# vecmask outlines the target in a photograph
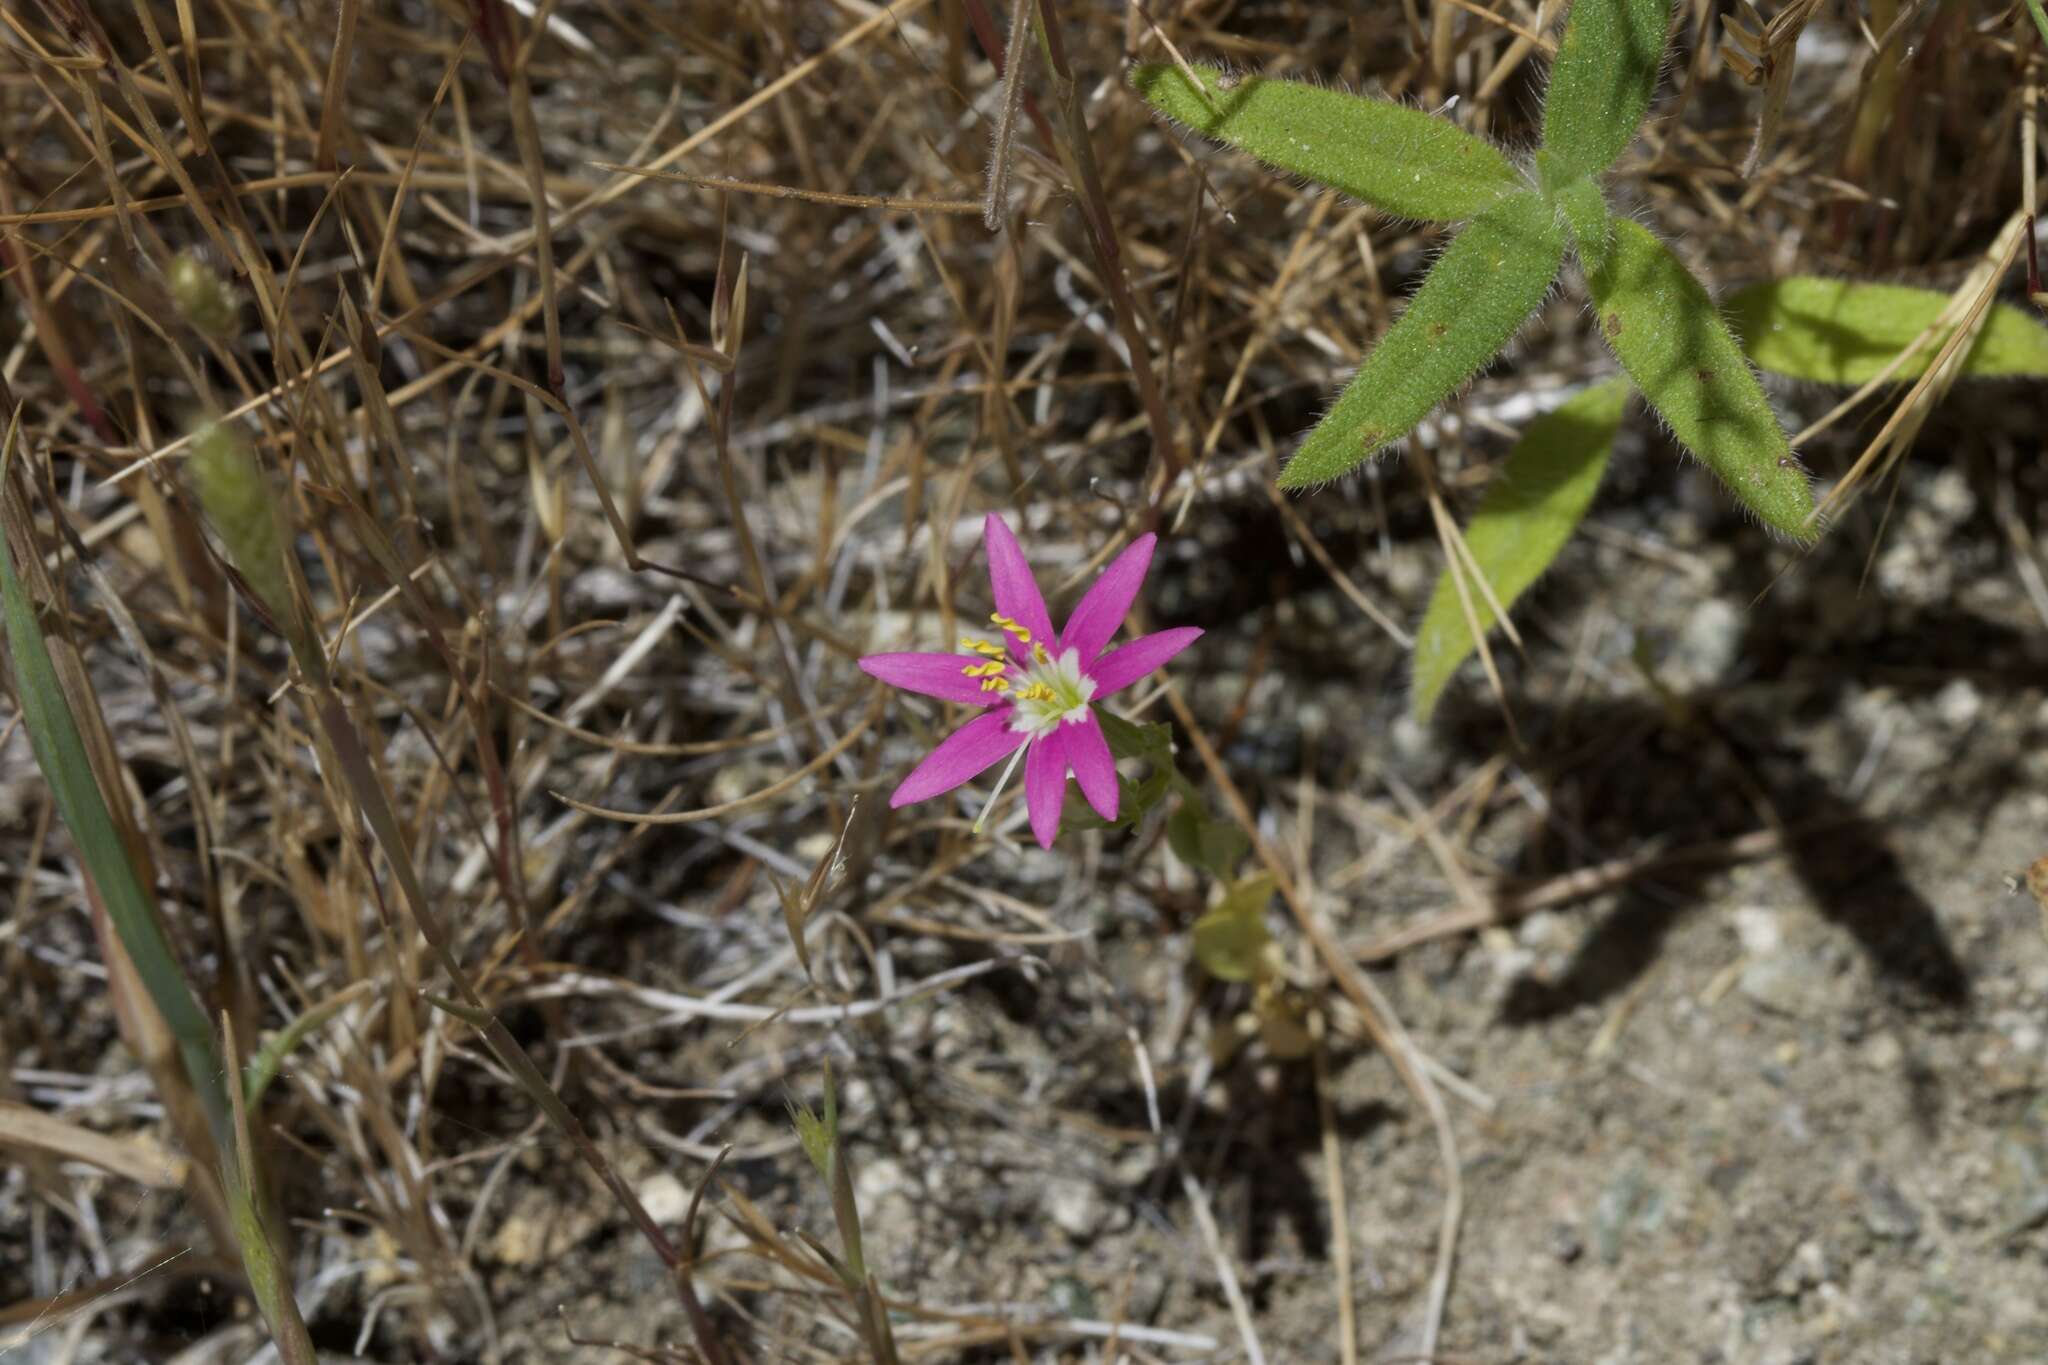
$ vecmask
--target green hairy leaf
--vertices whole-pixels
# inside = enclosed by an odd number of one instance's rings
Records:
[[[1613,236],[1605,266],[1588,272],[1588,286],[1595,302],[1600,331],[1632,380],[1687,448],[1707,464],[1743,503],[1772,528],[1798,541],[1811,541],[1817,530],[1808,520],[1814,505],[1806,476],[1790,453],[1788,440],[1742,350],[1716,310],[1705,288],[1661,242],[1632,219],[1613,218]]]
[[[1131,69],[1130,83],[1154,108],[1171,119],[1254,156],[1274,168],[1315,181],[1392,214],[1423,221],[1457,221],[1472,217],[1526,187],[1504,155],[1489,143],[1419,109],[1294,81],[1229,75],[1216,66],[1192,65],[1202,84],[1199,90],[1175,64],[1142,64]]]
[[[1670,20],[1671,0],[1574,0],[1554,66],[1544,111],[1544,147],[1563,171],[1576,175],[1597,174],[1609,168],[1632,141],[1646,113],[1658,81]]]
[[[1749,286],[1730,297],[1727,310],[1752,359],[1764,369],[1793,378],[1849,386],[1869,382],[1937,320],[1952,299],[1940,292],[1887,284],[1861,284],[1819,277],[1793,277]],[[1966,377],[2048,377],[2048,330],[2017,306],[1994,304],[1961,365]],[[1929,342],[1890,374],[1893,382],[1909,382],[1921,376],[1939,355],[1950,329],[1941,328]]]
[[[1465,532],[1468,548],[1494,594],[1505,610],[1549,567],[1586,513],[1604,473],[1631,388],[1626,380],[1616,379],[1595,385],[1530,424],[1510,453]],[[1414,651],[1412,711],[1418,720],[1427,720],[1444,688],[1476,643],[1449,567],[1437,582],[1417,637]],[[1495,624],[1494,613],[1477,586],[1467,586],[1472,611],[1483,630]]]
[[[1554,193],[1559,214],[1571,235],[1572,245],[1585,270],[1592,271],[1602,268],[1612,236],[1611,216],[1597,182],[1591,176],[1581,176]]]
[[[1563,256],[1563,232],[1548,201],[1526,192],[1506,200],[1476,220],[1452,241],[1421,285],[1408,309],[1367,357],[1336,403],[1281,473],[1280,487],[1296,489],[1322,484],[1349,471],[1412,430],[1430,411],[1464,385],[1506,345],[1542,300],[1554,280]]]

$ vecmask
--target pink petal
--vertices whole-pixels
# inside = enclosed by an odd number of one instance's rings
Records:
[[[1049,649],[1055,637],[1044,600],[1019,544],[1007,525],[999,516],[990,513],[985,520],[985,541],[996,611],[1026,627],[1034,642],[1044,642]],[[1021,661],[1029,661],[1029,649],[1007,634],[1005,638],[1013,655]]]
[[[1183,627],[1161,631],[1130,641],[1082,670],[1096,682],[1095,700],[1099,700],[1128,686],[1164,665],[1203,634],[1201,628]]]
[[[999,693],[981,691],[981,678],[965,676],[962,670],[981,662],[972,655],[908,652],[864,656],[857,662],[862,671],[895,687],[944,700],[985,707],[1005,698]]]
[[[944,794],[971,780],[999,760],[1010,754],[1027,739],[1023,733],[1008,729],[1008,707],[976,717],[944,740],[906,777],[889,799],[893,809]]]
[[[1067,759],[1066,726],[1058,726],[1034,742],[1025,759],[1025,778],[1028,812],[1032,831],[1044,849],[1051,849],[1059,830],[1066,785]]]
[[[1119,810],[1120,794],[1114,759],[1098,720],[1091,709],[1084,722],[1059,727],[1067,745],[1066,759],[1084,795],[1095,812],[1105,821],[1115,821]]]
[[[1060,651],[1075,648],[1084,665],[1093,661],[1121,625],[1145,579],[1158,537],[1150,532],[1130,544],[1093,583],[1070,616],[1060,642]]]

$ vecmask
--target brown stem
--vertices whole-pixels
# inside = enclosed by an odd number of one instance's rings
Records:
[[[1040,25],[1067,134],[1062,153],[1082,197],[1095,254],[1155,442],[1155,450],[1166,474],[1159,486],[1160,493],[1181,472],[1183,462],[1162,393],[1153,370],[1148,343],[1140,330],[1107,199],[1095,160],[1079,87],[1058,36],[1060,29],[1057,0],[1038,0]]]

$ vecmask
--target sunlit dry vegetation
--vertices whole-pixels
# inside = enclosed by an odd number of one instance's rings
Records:
[[[2048,999],[2038,926],[1943,900],[2021,869],[2042,728],[2044,315],[2034,208],[2048,24],[2034,0],[1627,0],[1670,39],[1593,159],[1621,238],[1710,286],[1734,328],[1688,406],[1620,404],[1617,326],[1533,190],[1518,201],[1557,245],[1499,330],[1393,431],[1350,431],[1317,492],[1282,491],[1281,471],[1453,234],[1335,193],[1158,118],[1129,73],[1179,83],[1183,124],[1249,79],[1284,77],[1388,100],[1503,148],[1502,173],[1536,184],[1548,74],[1569,14],[1623,1],[1062,0],[0,0],[0,561],[7,606],[0,712],[0,1361],[1595,1359],[1692,1359],[1699,1343],[1828,1340],[1855,1361],[1902,1332],[1991,1361],[2048,1341],[1997,1275],[2038,1273],[2048,1192],[2048,1054],[1992,1051]],[[1635,1255],[1691,1286],[1742,1260],[1752,1216],[1655,1203],[1616,1141],[1768,1170],[1782,1092],[1714,1071],[1707,1035],[1792,1074],[1887,1028],[1909,1032],[1900,1074],[1978,1066],[1919,1160],[1973,1182],[1920,1231],[1961,1289],[1864,1276],[1867,1312],[1822,1330],[1800,1230],[1723,1299],[1672,1297],[1615,1326]],[[984,553],[989,514],[1014,531],[1057,621],[1143,536],[1125,639],[1180,627],[1172,666],[1123,682],[1102,722],[1124,782],[1028,810],[1035,771],[891,807],[891,792],[970,709],[884,688],[857,661],[974,638],[1088,727],[1092,658],[1034,657]],[[1726,1020],[1779,1003],[1753,904],[1817,907],[1873,998],[1790,1042]],[[1738,1097],[1698,1143],[1590,1085],[1682,1055],[1699,1068],[1642,1093]],[[1709,474],[1734,378],[1784,495],[1752,518]],[[1974,835],[1891,848],[1920,810],[1893,769],[1929,776]],[[1739,901],[1740,955],[1673,933],[1682,910]],[[1624,1114],[1627,1137],[1517,1124],[1545,1107]],[[1612,913],[1571,954],[1545,948],[1581,903]],[[1916,1131],[1855,1101],[1855,1133]]]

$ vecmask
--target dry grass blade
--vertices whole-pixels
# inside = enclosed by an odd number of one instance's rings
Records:
[[[62,1159],[81,1162],[147,1187],[166,1190],[180,1189],[187,1179],[186,1158],[166,1150],[145,1136],[112,1137],[49,1115],[28,1106],[0,1100],[0,1147],[26,1152],[37,1152]]]
[[[1752,0],[1741,0],[1748,22],[1731,14],[1723,19],[1727,34],[1722,53],[1731,67],[1750,85],[1763,87],[1764,99],[1754,140],[1740,170],[1745,179],[1755,174],[1766,152],[1776,143],[1796,68],[1796,45],[1801,34],[1819,8],[1823,0],[1794,0],[1765,23]]]
[[[1985,260],[1956,292],[1952,315],[1945,320],[1952,328],[1927,369],[1900,400],[1887,421],[1844,476],[1814,510],[1813,519],[1819,522],[1839,504],[1847,503],[1875,467],[1879,478],[1902,458],[1928,416],[1956,381],[1960,358],[1968,352],[1996,296],[1997,283],[2011,267],[2023,237],[2031,239],[2030,225],[2024,214],[2011,216]]]
[[[845,207],[879,209],[888,211],[969,214],[983,212],[983,205],[976,201],[898,196],[859,195],[668,170],[657,171],[602,161],[592,161],[592,166],[622,175],[640,176],[695,186],[720,192],[758,195]]]

